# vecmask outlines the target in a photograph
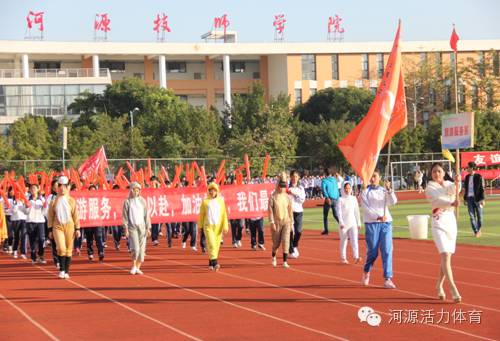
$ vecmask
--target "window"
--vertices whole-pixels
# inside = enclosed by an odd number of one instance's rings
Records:
[[[125,71],[125,62],[119,61],[102,61],[100,64],[100,68],[103,68],[108,69],[112,72],[121,72]]]
[[[334,54],[333,56],[332,54],[332,79],[335,80],[339,80],[339,56],[338,54]]]
[[[421,54],[420,52],[420,63],[422,64],[427,62],[427,54],[426,52],[422,52]]]
[[[430,85],[429,90],[429,105],[433,107],[437,106],[436,105],[436,92],[433,85]]]
[[[435,52],[434,55],[434,59],[435,65],[437,69],[440,69],[442,65],[442,56],[440,52]]]
[[[451,110],[451,82],[448,78],[447,80],[445,80],[444,94],[443,101],[444,108],[449,110],[450,108]]]
[[[383,77],[384,69],[384,56],[382,53],[378,53],[380,54],[377,54],[377,72],[378,78],[382,78]]]
[[[295,89],[294,91],[295,103],[296,105],[302,103],[302,89]]]
[[[450,56],[451,72],[453,73],[455,69],[456,65],[455,54],[453,51],[451,54],[450,52]]]
[[[140,79],[143,79],[143,73],[133,73],[133,77]]]
[[[317,89],[315,88],[310,88],[310,97],[314,96],[317,92]]]
[[[186,73],[186,62],[167,62],[167,72],[170,73]]]
[[[483,51],[480,51],[478,54],[478,67],[479,75],[482,77],[486,76],[485,75],[485,55]]]
[[[499,51],[493,51],[493,72],[494,76],[500,76],[500,60]]]
[[[369,79],[369,63],[368,54],[362,54],[361,56],[361,60],[362,78],[365,79]]]
[[[476,84],[473,85],[471,90],[472,94],[472,105],[473,109],[477,109],[479,105],[479,92],[478,88]]]
[[[316,68],[315,55],[302,55],[302,79],[305,80],[316,80]]]
[[[487,107],[491,109],[494,105],[494,90],[492,85],[491,84],[487,86],[486,91],[487,103]]]
[[[48,69],[60,69],[61,63],[62,62],[52,61],[38,61],[40,62],[35,61],[34,64],[34,68],[35,70]]]
[[[466,99],[465,96],[465,87],[464,83],[460,80],[459,79],[458,94],[458,99],[459,107],[463,109],[465,106]]]
[[[178,95],[178,97],[181,101],[188,102],[188,96],[186,95]]]
[[[245,62],[241,61],[235,61],[230,63],[231,67],[231,72],[236,73],[244,73],[245,71]]]

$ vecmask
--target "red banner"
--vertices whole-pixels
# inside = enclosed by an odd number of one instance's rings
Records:
[[[486,180],[492,180],[497,178],[500,177],[500,169],[491,169],[489,170],[478,170],[475,172],[479,174]],[[464,180],[466,175],[469,173],[465,171],[461,173],[462,180]]]
[[[144,189],[141,194],[147,201],[152,222],[155,223],[197,221],[201,202],[206,196],[206,190],[202,188],[183,188],[169,189]],[[80,226],[85,227],[108,226],[117,226],[122,225],[122,209],[124,201],[128,195],[128,190],[116,190],[100,191],[77,191],[70,194],[76,199],[80,220]],[[271,183],[265,184],[237,185],[221,186],[221,191],[225,201],[229,217],[233,219],[267,216],[268,201],[275,185]]]
[[[500,151],[487,151],[483,152],[464,152],[460,153],[461,155],[461,168],[467,168],[470,161],[475,162],[478,167],[482,167],[496,165],[500,165]]]

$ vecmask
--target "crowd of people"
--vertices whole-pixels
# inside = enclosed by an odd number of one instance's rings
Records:
[[[33,264],[46,264],[45,249],[50,246],[53,261],[62,279],[68,279],[72,257],[81,255],[82,246],[85,242],[89,262],[94,260],[94,241],[97,249],[99,261],[103,262],[109,236],[112,236],[115,250],[120,251],[121,244],[124,239],[132,261],[130,274],[143,274],[141,267],[145,259],[147,239],[151,238],[152,247],[160,245],[160,236],[166,236],[166,246],[173,247],[172,239],[181,238],[180,247],[185,250],[189,238],[191,251],[198,252],[197,241],[203,253],[208,254],[210,271],[218,271],[221,267],[219,260],[220,247],[224,242],[224,235],[230,231],[232,248],[241,248],[244,233],[249,235],[249,247],[253,250],[266,251],[265,240],[264,218],[268,217],[271,245],[271,265],[277,267],[278,249],[282,254],[282,267],[289,268],[289,257],[298,258],[304,210],[303,205],[307,198],[323,198],[323,235],[329,235],[329,217],[330,209],[339,229],[339,258],[341,263],[348,264],[347,245],[351,244],[353,262],[357,264],[363,260],[359,252],[358,235],[362,227],[361,216],[362,212],[365,230],[366,250],[361,283],[366,286],[370,284],[370,273],[380,252],[382,260],[384,287],[390,289],[397,288],[393,280],[393,253],[392,220],[389,207],[397,203],[397,197],[389,181],[384,181],[381,187],[381,174],[376,170],[365,188],[357,176],[343,176],[329,167],[323,176],[306,176],[301,179],[300,173],[295,170],[288,175],[284,172],[272,180],[276,187],[269,200],[268,211],[261,217],[246,219],[229,219],[218,185],[210,181],[207,187],[207,197],[202,202],[198,219],[192,222],[151,224],[146,200],[141,196],[142,185],[136,182],[129,183],[129,197],[123,202],[122,226],[80,228],[76,201],[71,196],[71,182],[63,175],[51,182],[51,193],[43,196],[37,183],[29,184],[28,202],[17,199],[10,190],[6,204],[3,199],[0,208],[0,239],[3,243],[3,250],[14,258],[30,259]],[[462,299],[454,281],[451,260],[456,249],[457,225],[454,210],[459,204],[458,195],[461,188],[460,175],[450,180],[443,165],[439,162],[432,164],[425,194],[432,207],[432,235],[441,260],[436,288],[439,299],[445,299],[444,281],[448,280],[454,301],[459,303]],[[464,199],[468,207],[474,235],[480,238],[484,203],[484,182],[479,174],[475,173],[475,164],[470,163],[469,173],[464,182]],[[150,180],[151,187],[159,188],[158,180],[154,175]],[[87,189],[95,190],[96,186],[92,185]]]

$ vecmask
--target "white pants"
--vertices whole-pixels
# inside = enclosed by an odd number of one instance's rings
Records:
[[[347,244],[349,239],[351,240],[351,244],[353,256],[355,259],[359,258],[358,239],[358,229],[355,225],[351,227],[345,227],[342,229],[339,228],[340,244],[340,255],[341,259],[346,259],[346,252]]]

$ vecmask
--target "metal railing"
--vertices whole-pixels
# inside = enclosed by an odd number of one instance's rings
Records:
[[[29,69],[29,78],[81,78],[94,77],[93,68],[69,68],[65,69]],[[24,78],[23,71],[22,69],[0,69],[0,78]],[[99,73],[98,77],[105,77],[109,78],[110,74],[109,69],[105,68],[99,69]]]

